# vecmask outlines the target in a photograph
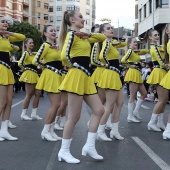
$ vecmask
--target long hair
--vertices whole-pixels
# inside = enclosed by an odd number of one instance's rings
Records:
[[[111,23],[103,23],[105,24],[101,24],[99,28],[99,33],[103,33],[105,25],[109,24]],[[101,49],[102,51],[102,46],[103,42],[99,42],[98,44],[99,44],[98,52],[100,53]]]
[[[126,53],[128,51],[130,47],[129,46],[132,41],[135,37],[128,37],[126,40],[127,45],[126,46],[126,51],[125,49]]]
[[[148,30],[147,30],[143,38],[141,37],[139,37],[140,41],[141,41],[145,43],[146,43],[149,38],[149,36],[152,36],[152,34],[154,31],[158,31],[154,29],[150,29]]]
[[[46,39],[46,35],[45,37],[44,33],[47,32],[47,28],[51,26],[54,26],[52,25],[48,25],[44,26],[42,37],[42,38],[45,43]]]
[[[22,52],[23,54],[25,50],[26,52],[26,46],[25,45],[27,44],[29,40],[34,40],[31,38],[26,38],[23,42],[22,48]]]
[[[71,26],[70,19],[70,17],[73,17],[76,11],[65,11],[63,15],[63,16],[60,29],[59,32],[58,41],[60,50],[62,50],[66,37],[67,33],[68,29],[67,31],[67,26]]]
[[[169,37],[167,33],[167,30],[170,26],[170,24],[166,24],[164,31],[164,50],[165,60],[168,64],[169,58],[169,56],[170,54],[168,54],[167,49],[167,44],[169,40]]]

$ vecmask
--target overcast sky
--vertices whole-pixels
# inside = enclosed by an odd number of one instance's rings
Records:
[[[96,23],[100,23],[99,19],[100,20],[102,18],[107,18],[111,19],[114,26],[116,29],[118,26],[118,19],[119,21],[119,25],[120,27],[123,26],[126,28],[134,29],[135,17],[135,0],[96,0]]]

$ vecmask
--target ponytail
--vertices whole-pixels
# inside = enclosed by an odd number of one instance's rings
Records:
[[[167,49],[167,45],[169,38],[168,34],[166,32],[167,30],[170,26],[170,24],[166,24],[164,31],[164,50],[165,60],[168,64],[169,60],[169,56],[170,54],[168,54]]]
[[[65,11],[63,15],[62,21],[60,29],[58,38],[58,42],[60,50],[62,50],[62,49],[64,45],[64,41],[65,41],[68,29],[67,26],[71,26],[70,19],[70,17],[73,17],[75,13],[75,11]]]

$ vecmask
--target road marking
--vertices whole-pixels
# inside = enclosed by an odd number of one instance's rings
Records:
[[[141,105],[142,108],[149,110],[150,108],[144,105]],[[127,108],[128,108],[128,106],[124,104],[123,106]]]
[[[149,110],[150,108],[144,105],[141,105],[142,108]]]
[[[46,168],[46,170],[52,170],[53,169],[53,165],[58,153],[58,147],[57,143],[54,147],[53,151],[51,155],[50,159]]]
[[[11,108],[12,108],[18,105],[24,101],[22,100],[12,105]]]
[[[137,137],[132,137],[132,138],[144,152],[161,168],[161,170],[170,170],[170,166],[164,161],[155,153],[140,139]]]

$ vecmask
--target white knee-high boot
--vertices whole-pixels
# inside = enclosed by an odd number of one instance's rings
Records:
[[[157,127],[163,130],[165,130],[165,125],[163,120],[164,114],[165,113],[160,113],[158,116],[158,118]]]
[[[50,131],[50,132],[53,138],[59,140],[63,139],[57,135],[54,131],[54,123],[55,125],[54,121],[52,124],[51,122]]]
[[[23,109],[22,112],[21,116],[21,120],[32,120],[27,114],[27,109]]]
[[[170,139],[170,123],[167,123],[167,125],[165,131],[163,133],[163,139]]]
[[[57,141],[57,139],[53,138],[50,131],[51,124],[45,124],[42,132],[41,131],[41,135],[42,139],[46,139],[48,141]]]
[[[109,117],[106,123],[106,127],[105,128],[109,130],[112,129],[112,112],[109,116]]]
[[[128,115],[127,120],[128,122],[132,122],[136,123],[141,122],[135,118],[133,114],[134,105],[134,101],[133,103],[128,103]]]
[[[83,148],[82,151],[82,155],[85,156],[87,155],[85,154],[87,154],[93,158],[97,160],[103,160],[103,157],[97,153],[95,146],[96,134],[97,133],[88,132],[88,135],[86,143]]]
[[[64,130],[62,129],[64,128],[60,127],[59,122],[58,122],[60,117],[58,116],[56,116],[55,121],[54,129],[57,130]]]
[[[143,100],[139,98],[137,100],[136,106],[133,112],[133,113],[136,118],[141,120],[142,119],[140,115],[139,114],[139,110],[143,102]]]
[[[0,136],[1,138],[13,141],[15,140],[19,140],[17,139],[19,138],[11,136],[8,131],[8,124],[9,120],[4,120],[6,121],[2,121],[1,125]]]
[[[156,121],[157,123],[158,114],[152,113],[151,119],[150,120],[148,124],[148,130],[159,131],[161,131],[161,129],[157,127]]]
[[[100,123],[98,129],[97,134],[97,138],[98,140],[107,141],[113,141],[111,139],[106,136],[105,129],[105,123],[104,125],[100,125]]]
[[[114,137],[119,140],[123,140],[124,139],[120,134],[118,130],[118,128],[119,122],[115,122],[117,123],[112,123],[112,128],[110,132],[110,138],[113,138]]]
[[[63,160],[68,163],[80,163],[80,160],[77,159],[72,156],[70,152],[70,147],[72,139],[62,139],[62,144],[60,150],[58,154],[58,160],[61,161]]]
[[[32,108],[32,111],[31,116],[32,120],[42,120],[42,118],[37,115],[37,109],[39,108]]]

